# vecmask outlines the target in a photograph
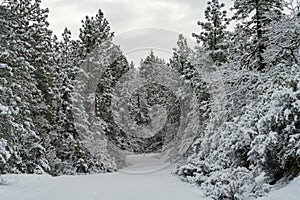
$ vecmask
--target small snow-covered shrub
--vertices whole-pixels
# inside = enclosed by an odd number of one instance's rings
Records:
[[[176,174],[180,176],[181,180],[184,180],[182,181],[187,182],[195,184],[199,186],[203,183],[208,179],[212,172],[217,171],[222,169],[220,166],[216,165],[214,165],[204,160],[200,160],[192,159],[188,164],[175,168],[177,169],[173,172]]]
[[[225,169],[218,171],[213,172],[208,178],[202,185],[206,192],[206,195],[216,200],[221,199],[229,199],[236,200],[243,199],[251,197],[256,197],[264,195],[268,190],[267,184],[262,186],[257,184],[253,175],[249,170],[243,167],[239,167],[237,168],[231,168]]]
[[[200,186],[205,192],[205,194],[213,199],[230,199],[237,200],[252,197],[256,197],[263,196],[269,189],[268,185],[262,184],[257,183],[254,175],[252,171],[244,167],[228,168],[224,168],[219,165],[214,164],[207,161],[200,161],[196,163],[189,163],[176,169],[175,173],[180,176],[181,180]]]

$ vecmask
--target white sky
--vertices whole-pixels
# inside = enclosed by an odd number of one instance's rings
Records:
[[[152,48],[157,55],[166,59],[172,55],[169,52],[175,47],[179,32],[184,34],[193,46],[193,39],[191,36],[192,32],[200,33],[200,28],[197,24],[198,21],[204,18],[204,11],[207,5],[207,0],[42,0],[42,5],[50,9],[49,17],[50,27],[58,37],[60,36],[66,26],[70,29],[74,38],[78,37],[81,21],[87,16],[95,16],[98,10],[101,9],[108,20],[112,30],[115,34],[115,43],[119,44],[129,60],[134,60],[135,63],[138,63],[141,57],[145,57]],[[227,11],[232,4],[232,0],[219,0],[223,2],[227,5]]]

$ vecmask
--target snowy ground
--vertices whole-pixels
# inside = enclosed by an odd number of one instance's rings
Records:
[[[298,176],[287,185],[279,189],[274,190],[272,191],[265,197],[257,199],[258,200],[300,200],[300,176]]]
[[[205,199],[200,189],[187,184],[183,183],[177,178],[169,174],[174,166],[170,165],[163,160],[158,158],[156,154],[148,154],[144,155],[133,155],[127,156],[127,161],[130,166],[118,172],[112,173],[75,176],[67,176],[53,177],[46,175],[6,175],[2,177],[8,184],[0,186],[0,200],[181,200],[185,199],[190,200],[198,200]],[[300,176],[281,189],[272,191],[267,197],[261,198],[259,200],[300,200]]]
[[[113,173],[76,176],[69,176],[51,177],[47,175],[7,175],[2,177],[8,182],[8,185],[0,186],[0,200],[169,200],[181,200],[185,199],[190,200],[200,200],[204,198],[200,190],[188,184],[183,183],[177,178],[169,174],[174,166],[169,165],[162,160],[157,158],[155,154],[142,155],[128,156],[128,161],[131,165],[119,172]]]

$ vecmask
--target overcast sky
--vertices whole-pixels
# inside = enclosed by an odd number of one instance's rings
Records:
[[[95,16],[98,10],[101,9],[108,20],[112,30],[116,34],[115,43],[119,44],[126,55],[136,62],[145,55],[152,49],[159,55],[165,58],[169,57],[171,49],[176,46],[177,37],[180,32],[192,42],[191,33],[200,31],[197,21],[203,19],[206,6],[207,0],[43,0],[42,5],[50,9],[49,17],[50,27],[56,35],[60,36],[64,28],[67,27],[72,31],[73,37],[78,38],[79,30],[81,26],[81,21],[86,15],[91,16]],[[228,9],[232,4],[232,0],[219,0],[226,4]]]

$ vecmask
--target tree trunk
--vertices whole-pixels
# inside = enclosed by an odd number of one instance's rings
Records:
[[[257,70],[261,71],[265,68],[265,64],[263,58],[264,49],[265,49],[264,45],[262,43],[263,36],[263,32],[261,12],[261,6],[260,4],[261,0],[256,0],[256,6],[255,4],[256,10],[256,25],[257,43],[257,53],[258,63]]]

